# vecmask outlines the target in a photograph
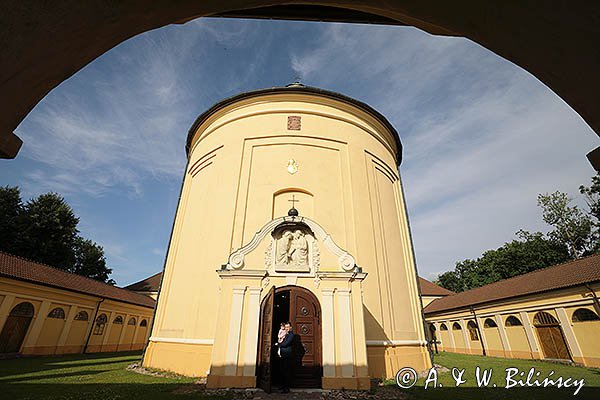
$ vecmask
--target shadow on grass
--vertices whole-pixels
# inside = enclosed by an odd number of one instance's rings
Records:
[[[553,387],[541,388],[529,388],[515,387],[507,389],[502,387],[493,388],[489,387],[476,388],[472,387],[456,387],[448,388],[444,387],[430,388],[426,390],[422,387],[414,387],[414,388],[402,390],[397,388],[398,394],[403,393],[414,399],[434,400],[451,400],[455,399],[476,400],[501,400],[505,399],[542,400],[567,399],[585,399],[596,400],[600,399],[600,388],[596,387],[583,387],[575,397],[574,395],[576,388],[557,388]]]
[[[57,369],[82,368],[138,361],[141,357],[141,352],[127,352],[125,353],[105,353],[83,354],[74,354],[55,356],[36,356],[7,359],[0,360],[0,378],[12,375],[19,375],[27,373],[36,373]]]
[[[111,370],[90,370],[88,371],[83,371],[71,372],[52,374],[48,374],[31,376],[11,378],[2,380],[2,383],[10,384],[16,382],[37,381],[41,380],[63,378],[76,377],[91,376],[101,374]]]
[[[196,392],[179,394],[176,390],[182,388],[182,384],[171,383],[137,384],[113,384],[109,383],[79,384],[58,384],[22,383],[13,383],[0,385],[0,398],[14,400],[36,399],[45,400],[83,399],[88,400],[125,399],[161,400],[166,399],[192,399],[205,400],[212,399],[230,399],[232,396],[207,396]]]

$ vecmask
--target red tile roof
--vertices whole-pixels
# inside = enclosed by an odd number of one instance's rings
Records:
[[[70,273],[36,262],[2,252],[0,252],[0,276],[29,282],[90,295],[109,299],[151,308],[155,306],[155,301],[150,297],[121,288],[116,287],[82,276]]]
[[[474,305],[543,292],[596,282],[600,281],[600,254],[598,254],[538,270],[473,289],[435,300],[423,310],[427,314],[468,307]]]
[[[426,296],[447,296],[455,293],[440,286],[421,277],[419,277],[419,281],[421,293],[421,295]]]
[[[127,286],[124,288],[132,291],[151,292],[157,292],[159,289],[162,277],[162,272],[158,273],[145,279]]]

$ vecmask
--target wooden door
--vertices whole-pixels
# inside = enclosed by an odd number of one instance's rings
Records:
[[[321,319],[320,306],[315,296],[307,290],[299,287],[292,287],[290,290],[290,318],[296,337],[294,352],[295,356],[293,379],[292,386],[300,388],[321,388],[322,369],[321,346]]]
[[[560,326],[552,325],[554,326],[540,326],[536,327],[544,355],[545,358],[570,360],[570,356],[561,330]]]
[[[258,360],[257,383],[258,387],[263,389],[265,392],[270,393],[272,385],[271,357],[273,340],[272,335],[274,298],[275,290],[274,286],[262,303],[261,314],[259,343]]]
[[[0,353],[18,353],[24,340],[34,314],[34,308],[32,304],[27,302],[24,302],[14,307],[8,317],[0,334]]]

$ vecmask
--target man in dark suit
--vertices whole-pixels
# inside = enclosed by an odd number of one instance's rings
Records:
[[[285,327],[287,333],[282,342],[277,344],[278,348],[278,353],[281,358],[281,365],[283,382],[282,389],[282,393],[289,393],[289,389],[291,381],[293,370],[293,360],[294,354],[293,349],[294,339],[294,335],[291,324],[290,322],[286,322]]]

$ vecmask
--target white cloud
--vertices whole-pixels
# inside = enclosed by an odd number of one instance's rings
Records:
[[[576,197],[578,185],[587,183],[594,172],[585,159],[585,153],[597,145],[597,137],[572,109],[528,73],[466,39],[434,37],[414,29],[365,26],[332,25],[322,34],[317,46],[291,55],[291,65],[309,83],[343,91],[366,101],[384,114],[398,129],[404,145],[404,159],[401,167],[419,269],[424,276],[431,277],[453,267],[455,261],[479,256],[483,250],[497,247],[510,240],[518,229],[545,230],[536,203],[537,193],[563,190]]]

